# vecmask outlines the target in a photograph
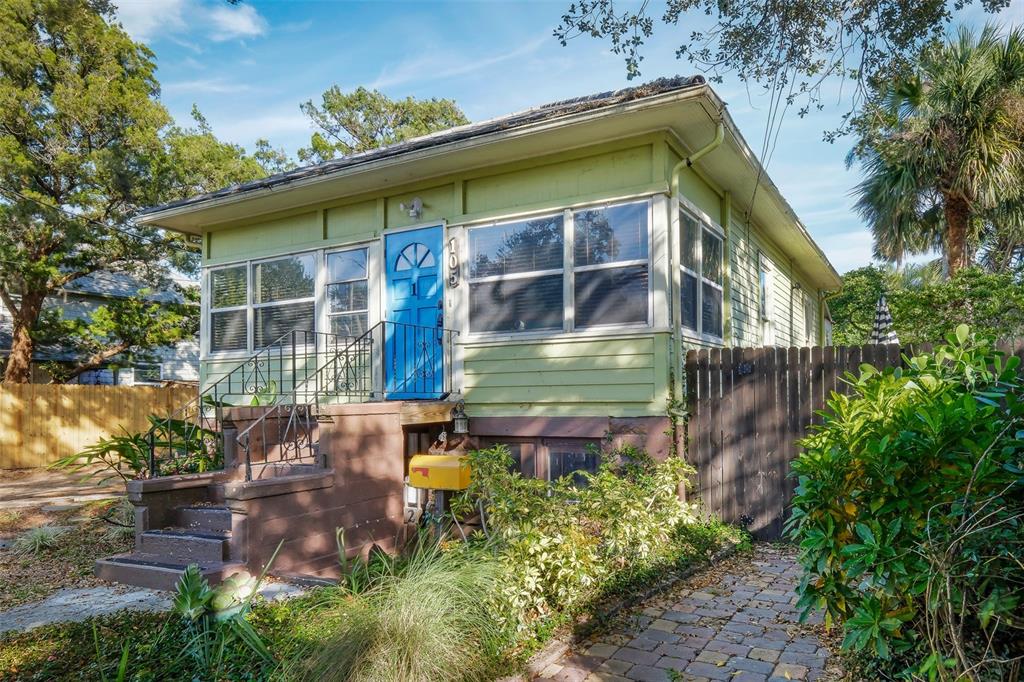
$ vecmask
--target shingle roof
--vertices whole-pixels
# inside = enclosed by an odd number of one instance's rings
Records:
[[[298,180],[328,175],[355,166],[412,152],[515,128],[550,119],[611,106],[642,98],[703,85],[706,81],[701,75],[686,77],[679,76],[658,79],[638,86],[554,102],[496,118],[452,128],[380,148],[294,169],[257,180],[238,184],[144,210],[141,215],[197,204],[215,199],[283,185]]]

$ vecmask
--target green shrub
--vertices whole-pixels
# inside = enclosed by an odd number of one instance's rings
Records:
[[[143,434],[133,434],[125,431],[121,434],[101,439],[79,452],[60,459],[49,466],[50,470],[65,470],[71,473],[87,472],[80,478],[84,482],[93,482],[97,485],[102,485],[116,477],[125,482],[132,479],[143,477],[148,468],[149,454],[149,446]]]
[[[824,608],[827,624],[840,623],[845,632],[843,647],[860,653],[877,675],[921,676],[934,679],[998,679],[1010,669],[999,662],[1022,655],[1020,601],[1024,593],[1024,566],[1021,562],[1024,527],[1024,388],[1018,375],[1019,358],[1005,357],[961,326],[935,353],[906,359],[906,368],[879,371],[864,365],[859,376],[849,376],[851,395],[832,394],[824,420],[802,443],[804,450],[792,466],[798,481],[790,529],[800,548],[805,574],[800,605],[806,609]]]
[[[116,477],[124,481],[146,477],[198,473],[218,469],[223,466],[223,453],[218,432],[203,428],[188,420],[161,418],[150,414],[150,433],[131,433],[123,429],[121,434],[101,439],[79,452],[60,459],[49,466],[50,470],[63,470],[73,473],[85,472],[80,481],[102,485]],[[150,473],[150,436],[158,456],[155,473]]]
[[[67,528],[59,526],[43,525],[26,531],[17,537],[12,544],[12,551],[16,554],[24,556],[36,555],[59,546],[62,538],[67,532]]]
[[[553,482],[524,478],[509,469],[512,461],[506,447],[500,446],[469,454],[473,473],[470,487],[452,502],[456,513],[465,516],[476,510],[482,513],[488,549],[496,554],[503,570],[492,605],[496,620],[523,633],[537,620],[559,613],[569,613],[588,603],[612,585],[621,586],[655,566],[669,565],[683,556],[677,529],[696,522],[695,509],[679,500],[678,490],[692,471],[681,459],[672,457],[658,464],[638,450],[629,449],[607,456],[596,474],[581,473]],[[583,486],[573,483],[582,477]]]

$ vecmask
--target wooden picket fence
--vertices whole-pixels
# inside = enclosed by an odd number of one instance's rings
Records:
[[[689,351],[686,358],[687,403],[690,415],[687,426],[687,458],[697,469],[697,491],[706,509],[728,522],[746,526],[757,539],[780,540],[796,484],[789,476],[790,463],[800,450],[795,442],[804,436],[809,425],[822,421],[819,413],[832,391],[846,393],[850,388],[842,379],[846,372],[857,373],[862,363],[881,368],[901,365],[903,356],[932,350],[930,343],[917,346],[876,345],[803,348],[733,348]],[[998,344],[1001,350],[1024,357],[1024,340]]]
[[[60,458],[80,451],[101,438],[120,431],[122,426],[132,432],[148,429],[147,415],[152,414],[168,414],[195,396],[196,388],[187,385],[167,387],[25,384],[21,385],[0,385],[0,468],[23,468],[42,467]]]

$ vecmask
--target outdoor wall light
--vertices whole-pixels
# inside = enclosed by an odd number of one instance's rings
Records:
[[[400,203],[400,209],[407,212],[410,218],[419,219],[422,215],[424,205],[421,198],[417,196],[412,199],[410,203]]]
[[[465,435],[469,433],[469,419],[465,411],[464,401],[459,401],[453,409],[451,414],[453,423],[453,433],[461,435]]]

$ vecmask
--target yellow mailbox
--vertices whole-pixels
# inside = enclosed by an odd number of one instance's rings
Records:
[[[465,456],[455,455],[438,455],[416,454],[411,459],[409,469],[409,485],[416,488],[440,490],[462,490],[468,487],[470,480],[470,466]]]

